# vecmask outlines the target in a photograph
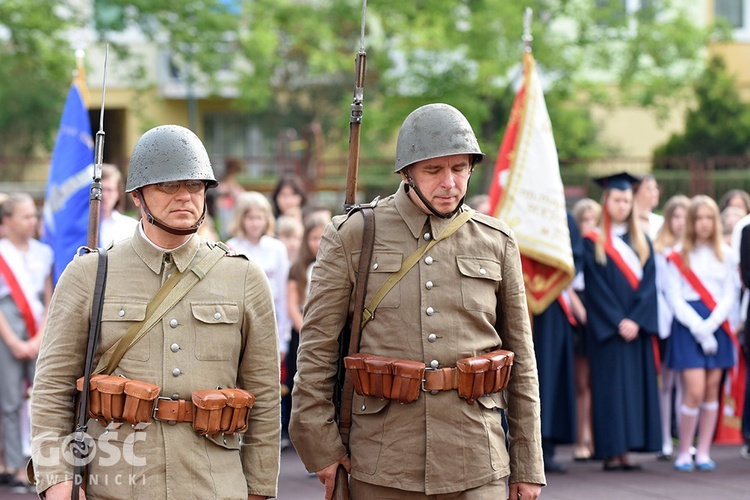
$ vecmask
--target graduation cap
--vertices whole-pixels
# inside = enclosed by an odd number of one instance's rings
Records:
[[[632,189],[632,185],[640,182],[640,179],[626,172],[621,172],[619,173],[592,179],[604,189],[610,189],[625,190]]]

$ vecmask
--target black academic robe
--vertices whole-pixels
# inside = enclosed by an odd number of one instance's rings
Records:
[[[644,266],[642,278],[637,290],[633,289],[617,266],[608,258],[605,267],[596,262],[593,241],[585,239],[584,274],[587,302],[587,347],[590,362],[595,453],[596,458],[605,458],[631,451],[658,451],[661,447],[660,420],[657,383],[652,336],[658,333],[657,306],[653,252]],[[626,342],[618,333],[618,325],[623,318],[633,319],[640,327],[640,333],[634,341]],[[622,238],[627,242],[628,236]]]
[[[542,438],[555,444],[575,443],[576,435],[575,389],[574,366],[574,332],[559,302],[555,301],[540,314],[533,317],[533,326],[535,350],[538,368],[541,409]],[[583,251],[582,238],[572,215],[568,211],[568,222],[571,238],[571,243],[576,270],[580,269]]]

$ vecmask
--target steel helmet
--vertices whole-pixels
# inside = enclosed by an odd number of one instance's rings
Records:
[[[423,106],[410,113],[404,121],[399,132],[396,152],[395,173],[416,162],[428,159],[459,154],[472,154],[474,158],[474,164],[481,162],[485,156],[480,149],[475,135],[466,117],[457,109],[447,104],[437,103]]]
[[[135,146],[131,155],[126,188],[126,192],[131,192],[147,185],[170,181],[193,180],[205,180],[208,187],[216,187],[217,183],[206,149],[198,137],[190,130],[184,127],[176,125],[165,125],[153,128],[142,135]]]

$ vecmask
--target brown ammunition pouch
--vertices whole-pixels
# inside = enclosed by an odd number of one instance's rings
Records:
[[[145,382],[112,375],[99,375],[92,376],[90,383],[89,416],[98,420],[104,425],[110,422],[126,422],[136,425],[150,422],[157,397],[160,391],[159,386]],[[77,387],[80,392],[83,386],[83,376],[77,380]]]
[[[356,393],[362,395],[376,397],[382,399],[395,399],[402,403],[410,403],[417,400],[425,371],[424,363],[413,361],[401,360],[362,353],[355,353],[344,358],[344,364],[352,379]]]
[[[456,366],[458,373],[458,390],[459,396],[467,400],[472,405],[475,400],[484,395],[502,391],[506,388],[510,378],[510,373],[514,357],[512,352],[505,350],[496,350],[480,355],[462,359],[457,361]]]
[[[409,403],[417,400],[420,389],[431,393],[457,389],[458,395],[471,404],[479,397],[506,389],[509,381],[514,354],[506,350],[496,350],[485,354],[459,360],[454,368],[426,369],[424,363],[390,358],[363,353],[356,353],[344,358],[344,364],[353,382],[355,390],[359,395],[398,400],[402,403]]]
[[[97,419],[104,426],[111,422],[126,422],[132,424],[138,431],[153,420],[178,423],[185,422],[192,422],[194,430],[203,435],[211,435],[219,433],[243,433],[247,431],[250,412],[255,400],[254,394],[242,389],[216,389],[195,391],[192,395],[191,401],[159,397],[161,387],[146,382],[128,379],[124,377],[98,374],[91,377],[90,385],[89,417]],[[77,380],[77,387],[80,392],[83,387],[83,376]]]
[[[192,394],[192,400],[195,407],[193,422],[193,427],[196,432],[203,435],[213,435],[219,433],[227,433],[244,432],[248,429],[249,412],[253,405],[255,400],[254,396],[247,391],[240,389],[216,389],[196,391]]]

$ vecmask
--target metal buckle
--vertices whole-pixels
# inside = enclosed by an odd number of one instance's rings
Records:
[[[421,383],[420,388],[422,392],[428,392],[432,394],[436,392],[431,390],[426,390],[424,385],[426,380],[426,377],[422,379]],[[425,373],[429,371],[436,371],[439,369],[426,366],[425,369]]]
[[[161,419],[156,416],[159,406],[159,400],[173,401],[172,398],[168,397],[159,396],[156,400],[152,414],[152,419],[156,421],[165,422],[176,422],[176,420],[173,420]]]

